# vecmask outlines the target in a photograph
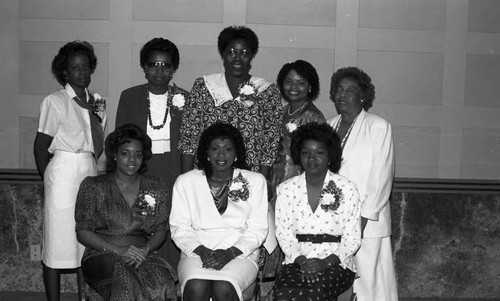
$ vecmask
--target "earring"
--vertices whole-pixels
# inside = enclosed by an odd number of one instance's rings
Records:
[[[237,162],[238,160],[237,156],[236,158],[235,156],[234,162]]]
[[[207,156],[207,161],[211,162],[210,161],[210,158],[208,157]]]
[[[311,93],[312,92],[312,88],[310,86],[309,88],[309,93]]]

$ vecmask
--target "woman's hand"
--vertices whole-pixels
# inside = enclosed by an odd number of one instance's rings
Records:
[[[137,268],[146,258],[149,252],[149,247],[137,247],[133,245],[128,246],[118,247],[117,250],[118,255],[122,256],[127,264],[133,265]]]
[[[212,256],[213,252],[214,251],[202,245],[201,245],[197,247],[193,252],[199,256],[202,262],[202,267],[205,268],[211,268],[211,267],[208,263],[208,262]]]
[[[313,258],[302,261],[300,267],[301,267],[302,275],[301,274],[302,281],[306,281],[309,283],[313,283],[319,280],[320,275],[321,277],[322,272],[329,268],[331,265],[326,259]]]
[[[229,249],[224,250],[222,249],[218,249],[214,251],[208,263],[209,263],[210,267],[215,268],[213,269],[219,270],[221,269],[231,261],[239,255],[229,248]]]

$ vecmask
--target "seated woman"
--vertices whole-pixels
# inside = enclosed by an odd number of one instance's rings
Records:
[[[284,182],[277,187],[276,218],[276,233],[278,241],[285,255],[284,265],[276,281],[274,300],[334,300],[342,293],[352,286],[356,272],[352,257],[361,245],[359,194],[354,183],[336,173],[340,167],[342,153],[339,138],[328,124],[309,123],[300,127],[292,133],[291,154],[293,161],[304,169],[303,173]]]
[[[268,206],[266,180],[263,175],[246,170],[246,154],[242,136],[236,128],[229,124],[216,122],[202,133],[197,151],[197,157],[201,170],[192,170],[179,176],[174,186],[171,218],[172,239],[181,250],[181,257],[178,267],[178,272],[184,300],[241,300],[243,291],[255,281],[258,271],[259,248],[266,237],[268,225],[267,220],[267,212]]]
[[[169,227],[168,219],[171,207],[167,185],[158,178],[142,175],[146,170],[146,162],[151,156],[151,140],[141,128],[132,124],[125,124],[117,129],[106,138],[105,145],[108,174],[100,176],[85,178],[81,184],[77,198],[75,215],[77,238],[86,247],[82,261],[82,270],[87,284],[106,300],[163,300],[176,299],[176,292],[174,283],[177,279],[173,269],[156,251],[164,241]]]

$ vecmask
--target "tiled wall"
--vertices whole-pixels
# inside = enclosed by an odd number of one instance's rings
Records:
[[[498,250],[500,246],[500,188],[497,182],[495,188],[488,191],[475,182],[475,191],[461,192],[468,184],[458,182],[445,193],[442,188],[434,190],[435,184],[426,184],[415,190],[415,183],[410,182],[405,188],[396,181],[396,187],[392,195],[392,239],[399,297],[482,298],[500,299],[500,271]],[[42,193],[40,184],[2,184],[0,179],[0,263],[0,291],[43,291],[40,262],[29,261],[29,245],[41,243]],[[64,275],[62,282],[62,291],[76,292],[75,274]]]
[[[163,36],[175,42],[181,51],[181,65],[174,78],[176,84],[189,90],[196,76],[221,71],[222,65],[215,46],[218,34],[226,25],[245,24],[254,29],[260,38],[261,49],[253,62],[252,73],[274,81],[279,68],[286,62],[302,58],[310,61],[318,70],[321,80],[321,93],[316,103],[326,116],[334,115],[335,111],[328,95],[330,76],[335,68],[356,64],[371,75],[376,87],[377,97],[372,111],[387,118],[393,124],[397,164],[397,175],[401,177],[485,179],[500,179],[500,100],[497,91],[500,75],[500,0],[287,0],[123,0],[117,1],[13,0],[2,2],[0,13],[1,40],[0,83],[2,98],[0,116],[0,168],[33,168],[33,161],[29,157],[40,101],[48,94],[60,88],[50,73],[50,63],[58,48],[66,42],[76,39],[88,40],[95,45],[99,62],[91,87],[108,99],[110,130],[113,129],[118,98],[123,89],[145,81],[138,63],[138,54],[141,46],[152,37]],[[33,133],[29,138],[21,138],[21,134]]]

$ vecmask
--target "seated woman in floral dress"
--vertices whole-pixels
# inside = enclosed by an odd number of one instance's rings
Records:
[[[284,264],[276,282],[274,296],[275,300],[334,300],[353,285],[356,270],[354,265],[353,256],[360,246],[361,241],[359,193],[354,183],[336,173],[339,169],[342,155],[339,138],[328,124],[309,123],[300,127],[292,133],[291,154],[295,163],[303,166],[304,172],[282,183],[277,190],[276,215],[276,236],[285,255]]]
[[[266,180],[262,174],[246,170],[246,156],[243,138],[239,131],[230,124],[216,122],[202,133],[197,152],[198,165],[201,169],[192,170],[179,176],[174,186],[171,218],[172,239],[181,250],[181,257],[178,267],[179,280],[183,291],[183,300],[237,300],[242,300],[242,292],[252,284],[257,278],[259,250],[267,234],[267,212],[268,206]]]
[[[164,241],[169,227],[168,219],[171,206],[167,184],[159,178],[143,175],[146,170],[146,162],[151,156],[151,140],[141,128],[133,124],[125,124],[117,129],[107,137],[105,144],[108,174],[95,177],[88,177],[83,180],[78,194],[75,214],[77,238],[86,247],[82,261],[82,269],[85,280],[103,299],[116,301],[161,300],[176,300],[175,284],[176,274],[169,264],[156,251]]]

